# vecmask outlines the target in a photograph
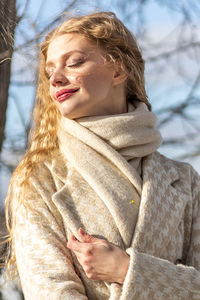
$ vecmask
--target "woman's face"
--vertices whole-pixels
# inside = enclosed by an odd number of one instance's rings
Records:
[[[50,85],[50,96],[55,102],[63,116],[72,119],[88,116],[121,113],[126,112],[125,87],[124,87],[126,78],[125,74],[122,74],[116,64],[108,64],[104,57],[105,53],[82,35],[78,34],[64,34],[55,38],[50,44],[47,51],[46,70],[49,77]]]

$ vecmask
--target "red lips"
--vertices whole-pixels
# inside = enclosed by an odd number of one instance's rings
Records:
[[[56,97],[59,102],[61,102],[65,100],[71,96],[79,90],[80,89],[63,89],[61,90],[56,92]]]

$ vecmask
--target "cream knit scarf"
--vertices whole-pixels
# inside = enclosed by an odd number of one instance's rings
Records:
[[[129,224],[129,228],[123,228],[123,223],[120,229],[123,240],[126,247],[130,245],[136,223],[142,188],[142,179],[140,175],[141,158],[150,154],[155,151],[161,145],[161,137],[159,132],[154,128],[157,121],[156,116],[148,110],[145,104],[141,102],[137,102],[135,106],[129,103],[127,113],[112,115],[85,117],[75,120],[71,120],[67,118],[62,118],[61,120],[58,134],[61,152],[64,156],[82,176],[106,205],[111,212],[117,224],[121,220],[123,220],[123,202],[133,203],[134,211],[130,210],[131,216],[128,216],[128,211],[126,216],[132,220]],[[116,210],[115,206],[121,206],[122,210]],[[123,192],[126,185],[126,192]],[[130,228],[132,229],[129,235]]]

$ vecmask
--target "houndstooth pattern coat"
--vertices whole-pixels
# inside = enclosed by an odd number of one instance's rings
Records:
[[[65,164],[60,156],[50,162],[43,162],[31,177],[29,189],[26,196],[28,207],[21,206],[16,208],[15,250],[19,275],[26,300],[109,300],[177,300],[200,299],[200,177],[189,164],[172,161],[156,152],[143,159],[143,187],[137,222],[131,245],[127,248],[119,234],[121,224],[128,226],[129,222],[126,213],[132,203],[121,203],[120,208],[113,203],[114,209],[123,211],[122,220],[118,223],[114,222],[111,214],[105,204],[100,201],[92,189],[88,191],[88,186],[84,180],[70,165],[70,163]],[[123,285],[88,279],[74,255],[67,248],[67,238],[70,233],[76,233],[81,226],[89,233],[97,235],[118,245],[130,255],[130,265]]]

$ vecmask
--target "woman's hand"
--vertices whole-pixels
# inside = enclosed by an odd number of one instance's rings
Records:
[[[88,278],[96,280],[101,280],[109,282],[115,282],[123,284],[128,268],[129,264],[129,257],[126,252],[121,249],[113,244],[108,242],[105,240],[94,237],[85,233],[80,227],[79,231],[79,235],[81,242],[73,235],[69,238],[68,242],[67,247],[73,251],[86,274]]]

